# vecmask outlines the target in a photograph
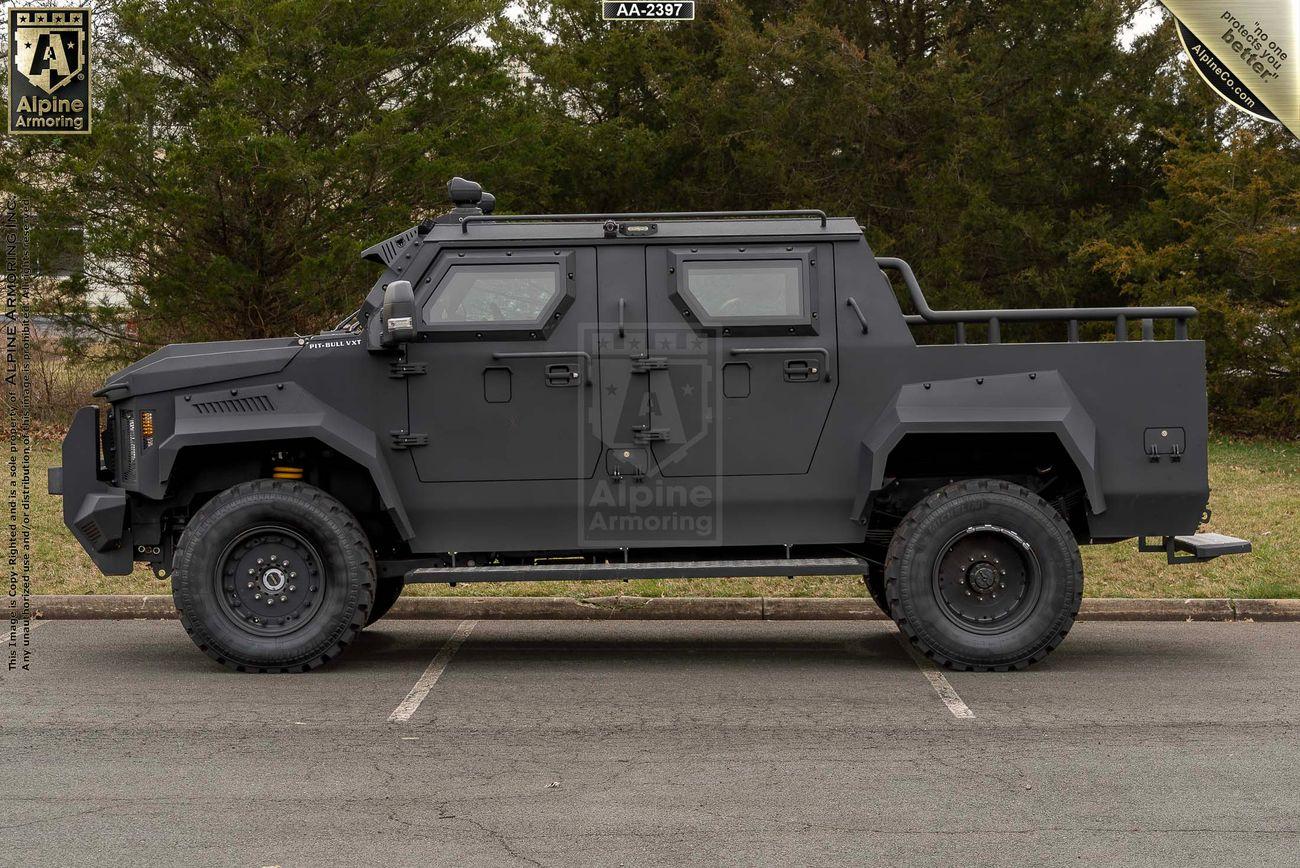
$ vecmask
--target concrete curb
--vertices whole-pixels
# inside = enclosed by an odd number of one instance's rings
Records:
[[[644,598],[619,596],[590,598],[548,597],[402,597],[386,617],[407,619],[678,620],[883,620],[884,616],[869,598],[693,597]],[[1300,599],[1192,599],[1084,598],[1079,620],[1132,621],[1300,621]],[[170,595],[33,595],[30,600],[33,617],[47,619],[169,619],[177,617]]]

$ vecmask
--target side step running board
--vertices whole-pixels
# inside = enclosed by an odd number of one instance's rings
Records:
[[[1252,552],[1251,542],[1243,539],[1216,533],[1201,533],[1197,534],[1163,537],[1159,544],[1149,544],[1145,537],[1139,538],[1139,550],[1146,552],[1165,552],[1169,564],[1207,561],[1225,555],[1242,554]]]
[[[762,577],[796,575],[863,575],[867,570],[867,562],[858,557],[827,558],[608,563],[549,563],[533,565],[496,565],[465,567],[428,567],[412,569],[405,574],[405,583],[436,582],[474,582],[552,580],[586,580],[664,578]]]

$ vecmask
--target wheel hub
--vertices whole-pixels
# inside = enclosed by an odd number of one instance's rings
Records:
[[[260,581],[263,587],[268,593],[278,593],[284,588],[288,581],[286,573],[279,568],[273,567],[263,571]]]
[[[998,576],[994,566],[986,561],[979,561],[966,570],[967,583],[976,593],[981,594],[992,591],[997,581]]]
[[[960,531],[940,549],[934,568],[934,586],[940,607],[949,618],[967,629],[996,632],[1010,628],[1028,615],[1039,586],[1037,560],[1028,544],[1014,531],[992,525],[979,525]]]
[[[263,635],[282,635],[301,628],[319,608],[319,600],[324,587],[321,559],[312,544],[294,530],[282,527],[258,527],[240,534],[226,548],[217,562],[217,578],[220,584],[219,595],[227,615],[247,631]]]

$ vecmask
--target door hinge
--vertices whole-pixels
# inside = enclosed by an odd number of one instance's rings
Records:
[[[427,364],[419,362],[391,362],[388,375],[391,378],[403,378],[408,376],[421,375],[426,374],[428,370]]]
[[[631,358],[631,373],[643,373],[655,370],[666,370],[668,365],[668,361],[666,357],[639,356]]]
[[[400,431],[390,431],[391,443],[391,448],[399,450],[416,447],[428,445],[428,436],[423,434],[417,434]]]
[[[637,426],[633,428],[633,439],[636,444],[646,444],[657,441],[668,441],[671,429],[665,428],[650,428],[647,426]]]

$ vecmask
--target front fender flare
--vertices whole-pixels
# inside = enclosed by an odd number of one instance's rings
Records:
[[[158,471],[154,491],[143,492],[152,497],[162,498],[179,452],[187,447],[270,440],[308,439],[317,441],[354,461],[368,471],[377,490],[382,506],[392,519],[399,534],[408,541],[414,538],[413,526],[402,502],[387,462],[382,441],[374,430],[321,401],[296,383],[286,383],[280,388],[270,385],[244,388],[239,391],[239,402],[232,400],[230,390],[175,398],[175,429],[159,446]]]
[[[890,452],[907,435],[913,433],[1009,433],[1046,432],[1055,434],[1075,464],[1081,476],[1092,513],[1104,513],[1106,505],[1098,472],[1097,439],[1094,422],[1058,371],[1041,371],[906,384],[899,389],[861,441],[858,494],[851,517],[856,521],[864,515],[869,497],[883,487],[885,470]]]

